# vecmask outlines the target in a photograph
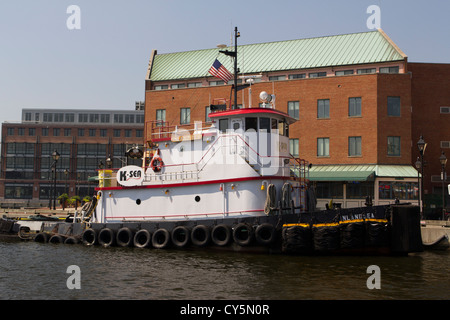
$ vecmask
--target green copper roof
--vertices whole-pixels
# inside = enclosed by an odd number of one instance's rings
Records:
[[[294,40],[255,44],[238,46],[238,66],[241,72],[248,74],[253,73],[305,69],[325,67],[375,63],[404,60],[406,56],[387,36],[382,30],[367,32]],[[220,54],[218,48],[210,49],[156,55],[153,62],[150,80],[157,81],[198,78],[209,76],[208,71],[216,58],[232,73],[233,67],[230,57]],[[228,50],[234,51],[234,47]]]

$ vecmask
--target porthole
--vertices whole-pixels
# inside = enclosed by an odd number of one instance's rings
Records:
[[[137,205],[140,205],[141,204],[141,200],[139,199],[137,199],[136,202]]]
[[[195,201],[198,202],[200,201],[200,196],[197,195],[195,198]]]

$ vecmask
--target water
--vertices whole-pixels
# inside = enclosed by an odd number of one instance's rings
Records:
[[[450,298],[449,260],[450,252],[424,252],[403,257],[329,257],[316,257],[252,254],[206,250],[158,250],[152,249],[85,247],[81,245],[45,244],[30,242],[0,242],[0,299],[39,299],[118,300],[122,299],[181,300],[216,299],[249,300],[289,300],[312,299],[318,300],[355,299],[419,299],[446,300]],[[67,279],[72,275],[66,271],[69,265],[78,265],[81,272],[81,289],[67,289]],[[366,283],[369,276],[366,269],[372,264],[380,267],[380,279],[381,289],[368,289]]]

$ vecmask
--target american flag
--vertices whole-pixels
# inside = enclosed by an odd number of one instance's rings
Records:
[[[211,68],[209,69],[209,73],[216,77],[221,79],[222,80],[226,83],[232,79],[233,75],[216,59],[213,64]]]

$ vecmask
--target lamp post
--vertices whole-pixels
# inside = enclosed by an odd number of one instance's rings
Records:
[[[57,209],[56,208],[56,173],[57,163],[60,157],[60,154],[57,152],[56,148],[52,154],[53,162],[52,166],[54,174],[54,178],[53,197],[53,210]]]
[[[441,170],[442,192],[442,220],[446,219],[445,218],[445,188],[444,188],[446,177],[445,166],[446,168],[447,159],[444,152],[443,151],[439,159],[441,166]]]
[[[419,173],[422,166],[422,164],[419,157],[417,157],[417,159],[415,163],[415,166],[417,170],[418,174],[418,205],[420,209],[421,199],[421,195],[420,178],[420,173]]]
[[[421,200],[422,200],[420,208],[421,216],[422,219],[423,217],[423,200],[424,202],[423,195],[423,190],[424,170],[424,155],[426,148],[427,144],[424,140],[422,135],[421,135],[419,140],[417,143],[418,149],[419,149],[421,165],[421,185],[420,189],[421,195]]]

